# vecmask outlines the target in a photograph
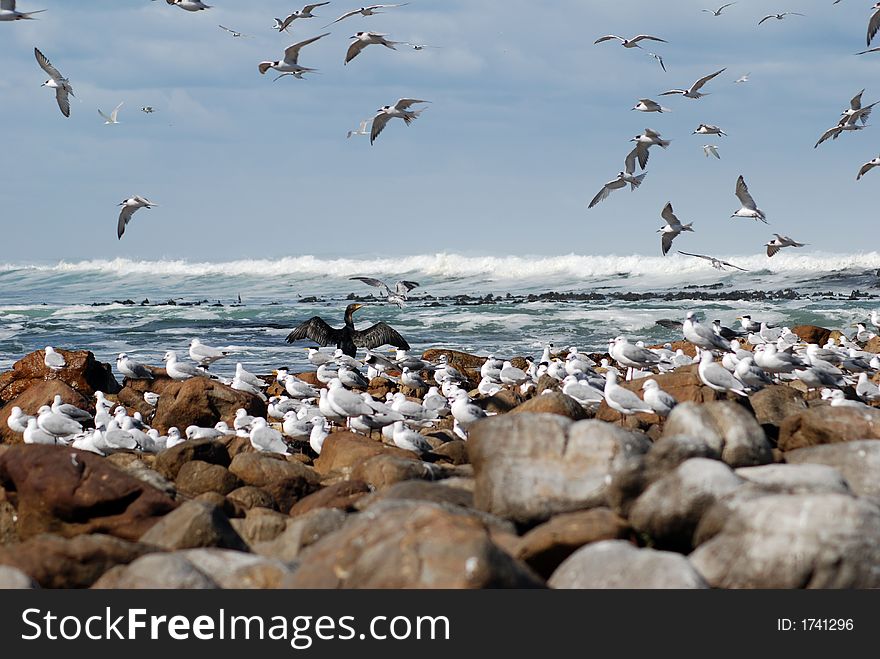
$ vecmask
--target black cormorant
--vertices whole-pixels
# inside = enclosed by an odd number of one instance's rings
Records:
[[[344,319],[345,323],[343,327],[338,329],[330,326],[320,316],[315,316],[296,327],[287,337],[287,342],[292,343],[297,340],[310,339],[322,346],[334,345],[342,350],[344,354],[355,357],[357,347],[375,348],[387,344],[406,350],[410,347],[406,341],[395,329],[383,322],[377,323],[364,330],[357,330],[354,325],[353,314],[364,305],[358,304],[351,304],[346,307]]]

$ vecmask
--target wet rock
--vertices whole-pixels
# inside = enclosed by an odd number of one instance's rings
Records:
[[[298,462],[286,460],[282,457],[264,453],[244,453],[236,455],[228,469],[246,484],[260,488],[270,495],[277,505],[280,512],[287,512],[300,499],[307,496],[319,488],[320,478],[315,470]]]
[[[561,514],[534,528],[517,541],[514,551],[515,556],[526,563],[538,574],[547,580],[563,561],[582,546],[602,540],[629,539],[634,534],[626,521],[607,508],[596,508],[591,510]]]
[[[696,589],[705,588],[706,584],[687,558],[677,553],[638,548],[623,540],[606,540],[585,546],[566,559],[553,574],[548,583],[554,589],[595,589],[600,588],[633,589]]]
[[[539,414],[553,414],[565,417],[575,421],[587,419],[588,415],[583,407],[576,400],[562,393],[556,392],[537,396],[517,406],[511,413],[516,414],[532,413]]]
[[[809,409],[786,418],[781,425],[778,443],[779,448],[786,452],[805,447],[864,439],[880,439],[880,410],[868,409],[863,410],[845,407],[832,407],[828,405]]]
[[[30,578],[27,574],[13,567],[0,565],[0,590],[10,590],[15,589],[20,590],[37,588],[38,586],[35,581]]]
[[[837,471],[845,480],[852,492],[858,496],[880,498],[880,440],[862,440],[844,443],[810,447],[787,452],[785,457],[788,462],[797,465],[824,465]]]
[[[354,510],[355,503],[371,491],[367,483],[357,480],[345,480],[322,489],[302,499],[292,506],[289,515],[295,517],[320,508],[337,508],[347,512]]]
[[[16,362],[11,370],[0,375],[0,401],[5,403],[14,399],[34,384],[48,380],[56,380],[64,382],[89,400],[98,389],[106,394],[116,394],[121,388],[113,375],[109,364],[98,362],[90,351],[72,351],[56,348],[57,352],[64,356],[67,366],[57,371],[49,370],[44,363],[45,351],[39,350],[28,354]]]
[[[139,539],[143,543],[170,550],[204,547],[217,547],[247,551],[247,545],[231,526],[229,520],[218,507],[190,500],[164,517]]]
[[[330,508],[319,508],[295,518],[288,518],[285,529],[271,540],[255,542],[252,546],[254,552],[264,556],[275,558],[286,563],[296,560],[303,549],[313,544],[325,536],[341,529],[349,515],[342,510]]]
[[[0,410],[0,442],[14,444],[23,442],[23,435],[12,431],[8,426],[7,421],[14,407],[19,407],[26,413],[34,416],[41,406],[52,403],[55,395],[60,395],[63,402],[75,405],[82,409],[94,411],[90,401],[63,381],[59,380],[48,380],[46,381],[35,381],[17,397],[4,405]]]
[[[250,393],[239,391],[216,381],[203,377],[197,377],[181,382],[176,382],[166,387],[160,397],[152,425],[162,433],[166,433],[169,427],[176,426],[183,433],[188,426],[211,427],[222,420],[232,425],[237,408],[244,408],[249,415],[265,417],[267,413],[266,404],[258,397]]]
[[[880,584],[880,572],[876,567],[880,562],[880,508],[866,501],[840,494],[768,495],[741,502],[728,511],[721,529],[689,555],[692,563],[713,588],[877,588]]]
[[[284,586],[296,588],[447,588],[536,587],[543,584],[525,565],[512,558],[493,543],[482,521],[462,509],[452,509],[424,502],[389,501],[378,504],[362,513],[350,517],[341,529],[324,537],[299,554],[300,567]]]
[[[574,422],[557,415],[522,414],[488,418],[480,421],[471,427],[468,446],[476,480],[475,503],[477,508],[522,524],[537,524],[556,514],[606,505],[607,488],[613,471],[630,456],[645,453],[651,442],[643,435],[626,431],[599,421]]]
[[[210,577],[179,553],[157,553],[144,556],[125,566],[117,566],[106,573],[91,587],[98,589],[215,589],[220,586]]]
[[[206,439],[198,439],[183,442],[158,454],[155,461],[155,470],[170,480],[176,479],[182,466],[191,461],[195,460],[225,467],[230,465],[231,459],[224,444],[218,440]],[[182,433],[186,429],[180,429]]]
[[[314,467],[316,471],[323,475],[335,472],[347,476],[352,474],[352,470],[373,456],[386,455],[417,461],[418,457],[415,453],[394,447],[385,445],[378,441],[348,432],[336,432],[331,434],[325,439],[320,456],[314,462]]]
[[[772,464],[760,466],[741,468],[735,471],[736,475],[748,482],[758,485],[767,492],[793,494],[815,494],[826,493],[851,494],[848,483],[837,469],[828,466],[817,464]]]
[[[135,541],[161,517],[175,508],[176,503],[158,490],[111,465],[98,455],[62,446],[34,445],[15,445],[0,453],[0,486],[17,493],[18,533],[23,540],[46,531],[68,537],[88,533],[103,533]]]
[[[225,495],[243,485],[241,480],[224,467],[197,460],[193,460],[184,464],[181,468],[175,481],[178,489],[181,493],[191,496],[197,496],[206,492],[214,492]]]
[[[411,480],[433,480],[442,476],[442,472],[435,466],[421,461],[394,455],[380,454],[369,458],[356,466],[351,473],[351,478],[365,482],[373,489],[380,490],[400,482]]]

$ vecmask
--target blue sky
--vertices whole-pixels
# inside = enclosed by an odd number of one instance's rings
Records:
[[[21,262],[104,258],[218,260],[305,255],[395,255],[448,251],[467,254],[659,254],[659,211],[670,200],[682,221],[695,223],[684,250],[729,255],[759,253],[773,230],[812,244],[806,249],[845,252],[874,249],[877,171],[856,183],[857,168],[880,152],[880,133],[873,127],[812,149],[816,140],[864,86],[866,103],[880,99],[880,54],[861,56],[871,2],[864,0],[741,0],[718,18],[699,12],[719,0],[547,0],[418,0],[380,16],[351,18],[330,28],[332,35],[302,50],[300,63],[321,70],[306,80],[259,75],[257,62],[279,58],[285,46],[308,37],[357,3],[335,2],[314,11],[320,18],[294,22],[291,35],[271,31],[272,18],[295,8],[290,0],[213,0],[214,9],[193,13],[150,0],[20,0],[18,10],[48,9],[35,20],[0,24],[0,114],[3,124],[0,262]],[[674,141],[667,151],[653,150],[644,184],[637,192],[617,191],[595,209],[586,210],[591,197],[620,170],[632,137],[648,126]],[[394,120],[371,148],[368,138],[344,136],[381,106],[404,96],[432,100],[430,108],[409,128]],[[724,66],[728,70],[707,86],[704,100],[662,97],[673,112],[661,115],[629,111],[637,99],[682,86]],[[370,47],[346,67],[342,65],[350,34],[362,29],[387,33],[391,39],[443,46],[418,52]],[[74,84],[71,118],[62,117],[32,55],[36,45]],[[740,172],[772,224],[768,227],[728,216],[739,206],[732,190]],[[642,51],[593,41],[605,34],[654,34],[670,41],[644,48],[664,55],[668,73]],[[122,241],[115,239],[117,203],[133,193],[148,196],[161,206],[138,212]],[[730,137],[708,138],[690,134],[700,122],[720,125]],[[808,14],[755,26],[763,14],[787,9]],[[104,126],[96,109],[108,112],[123,100],[119,126]],[[717,143],[723,160],[706,160],[701,145]],[[218,23],[255,37],[232,39]],[[158,108],[153,116],[138,112],[143,104]],[[732,83],[748,71],[750,83]]]

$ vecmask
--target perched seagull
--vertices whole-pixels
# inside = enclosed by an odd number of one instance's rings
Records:
[[[39,10],[28,12],[20,12],[16,11],[16,0],[0,0],[0,22],[6,22],[20,20],[37,20],[32,18],[32,14],[40,13],[47,10]]]
[[[401,118],[408,127],[425,109],[413,110],[408,110],[411,106],[417,103],[429,103],[430,101],[415,99],[404,98],[399,100],[393,105],[387,105],[379,109],[373,119],[370,137],[371,146],[383,130],[388,122],[393,118]]]
[[[148,114],[153,113],[155,112],[155,108],[151,106],[145,106],[141,108],[141,111]]]
[[[325,33],[320,35],[294,44],[285,49],[283,59],[276,61],[263,61],[258,65],[260,73],[264,74],[271,68],[283,73],[289,73],[300,74],[304,72],[314,71],[314,69],[303,67],[298,64],[298,58],[300,49],[328,35],[330,33]]]
[[[206,5],[199,0],[166,0],[167,4],[171,5],[175,5],[184,10],[192,12],[203,10],[210,8],[212,6]]]
[[[418,282],[406,280],[401,280],[396,282],[393,289],[380,280],[368,277],[357,276],[348,278],[351,280],[356,280],[373,287],[380,288],[387,297],[387,301],[394,303],[400,308],[403,308],[405,302],[410,291],[419,286]]]
[[[293,21],[299,19],[312,18],[316,17],[311,12],[317,7],[329,4],[329,0],[328,1],[305,5],[302,10],[293,13],[289,15],[283,20],[276,18],[274,28],[280,32],[282,31],[286,31]]]
[[[157,205],[153,202],[139,195],[135,195],[117,204],[123,208],[119,215],[117,226],[117,235],[120,240],[125,230],[127,225],[131,220],[133,215],[138,209],[143,208],[149,209]]]
[[[703,124],[701,123],[693,132],[692,134],[712,135],[727,136],[727,135],[722,129],[717,126],[713,125]]]
[[[591,201],[588,208],[592,208],[600,202],[607,198],[610,193],[614,190],[626,187],[629,182],[633,190],[639,186],[646,175],[646,173],[637,176],[633,176],[624,172],[620,172],[617,178],[611,181],[607,182]]]
[[[626,48],[641,47],[637,42],[644,40],[649,40],[667,43],[666,40],[650,35],[638,35],[630,39],[626,39],[616,35],[606,35],[597,39],[594,44],[616,39],[620,42],[622,46]]]
[[[689,253],[678,250],[678,253],[707,260],[711,262],[713,268],[724,271],[727,266],[742,271],[747,272],[748,270],[711,256]]]
[[[666,72],[665,64],[663,59],[660,55],[653,53],[647,53],[647,55],[657,60],[664,72]]]
[[[713,156],[717,159],[720,159],[720,156],[718,152],[717,146],[708,144],[702,146],[703,150],[706,157]]]
[[[868,172],[875,167],[880,166],[880,156],[878,156],[869,161],[862,166],[859,171],[856,179],[857,181]]]
[[[234,38],[250,38],[250,36],[237,31],[233,30],[219,24],[218,27],[227,32]]]
[[[166,364],[166,371],[169,377],[175,380],[181,381],[196,377],[212,377],[208,372],[201,368],[188,364],[177,361],[177,356],[175,351],[167,351],[162,359]]]
[[[646,128],[644,133],[634,137],[629,141],[637,143],[635,147],[627,156],[625,160],[625,169],[628,174],[634,173],[635,169],[635,162],[637,158],[639,165],[644,170],[648,161],[650,146],[659,145],[665,150],[671,142],[663,139],[659,133],[651,129]]]
[[[867,33],[867,41],[866,45],[870,46],[871,42],[880,28],[880,2],[876,2],[871,9],[874,13],[870,16]]]
[[[750,73],[748,73],[741,76],[736,80],[734,82],[735,84],[748,82],[749,80]]]
[[[741,396],[747,396],[745,389],[745,385],[726,369],[722,366],[714,361],[714,357],[711,351],[706,350],[702,354],[698,369],[698,373],[702,382],[714,390],[722,392],[732,392]]]
[[[190,343],[189,352],[189,357],[201,367],[207,367],[226,356],[230,353],[204,344],[197,338],[193,338]]]
[[[51,77],[40,86],[55,88],[56,100],[61,111],[65,117],[70,117],[70,112],[69,95],[74,95],[72,87],[68,79],[62,76],[58,70],[54,67],[37,47],[34,51],[36,59],[41,68]]]
[[[782,20],[786,16],[790,15],[805,16],[804,14],[796,12],[782,12],[784,13],[770,14],[762,18],[758,23],[759,25],[768,20],[772,18],[776,18],[778,20]]]
[[[742,175],[740,175],[737,180],[735,194],[741,202],[741,208],[731,215],[731,218],[736,217],[748,218],[762,221],[767,224],[765,213],[762,210],[758,209],[754,200],[750,193]]]
[[[705,9],[700,10],[706,13],[710,13],[717,17],[721,15],[724,9],[733,5],[737,2],[732,2],[721,6],[717,10]]]
[[[109,116],[104,113],[98,108],[98,112],[101,117],[105,119],[105,125],[113,124],[117,124],[119,123],[117,119],[118,113],[124,102],[120,102],[112,112]]]
[[[666,221],[666,225],[657,230],[661,233],[661,245],[662,253],[665,257],[671,247],[673,241],[681,232],[686,231],[693,232],[692,223],[684,225],[680,222],[674,213],[671,202],[668,202],[661,211],[661,217]]]
[[[706,94],[699,91],[706,83],[726,70],[726,67],[716,72],[699,79],[688,89],[673,89],[662,93],[659,95],[670,95],[679,94],[689,98],[698,99],[708,94]]]
[[[677,403],[675,398],[661,389],[656,381],[652,379],[647,379],[642,385],[644,401],[651,407],[656,414],[662,417],[667,417]]]
[[[361,53],[361,51],[370,45],[382,45],[392,50],[396,50],[395,45],[399,43],[385,39],[386,35],[373,32],[366,32],[360,31],[350,38],[355,40],[349,45],[344,63],[346,65]]]
[[[148,392],[143,393],[143,398],[146,403],[152,407],[156,407],[160,396],[154,392]]]
[[[605,374],[606,381],[604,388],[604,394],[605,400],[609,407],[623,415],[630,415],[640,413],[654,414],[654,411],[648,403],[639,398],[637,394],[617,384],[618,375],[615,369],[609,369]]]
[[[46,346],[44,350],[44,365],[54,371],[60,370],[67,365],[64,357],[51,346]]]
[[[138,380],[138,379],[151,380],[155,379],[152,372],[144,365],[131,358],[125,353],[119,353],[117,360],[117,370],[126,378]]]
[[[774,234],[775,238],[767,243],[766,244],[768,257],[772,257],[784,247],[802,247],[806,244],[797,242],[789,237],[778,234]]]
[[[698,320],[694,312],[689,311],[682,326],[682,332],[685,339],[694,345],[710,353],[710,355],[712,350],[721,350],[727,352],[732,350],[731,344],[725,339],[716,333],[712,327],[704,325]]]
[[[366,119],[361,122],[359,128],[355,130],[349,130],[347,133],[346,138],[349,139],[354,135],[369,135],[370,131],[367,129],[367,125],[370,123],[371,119]]]
[[[671,111],[670,109],[665,107],[650,99],[640,99],[639,102],[630,110],[637,110],[643,112],[657,112],[662,113]]]
[[[325,28],[355,15],[360,14],[363,16],[370,16],[383,13],[379,9],[389,9],[404,6],[410,4],[408,2],[395,4],[381,4],[371,5],[352,10],[345,13],[331,23],[323,27]]]

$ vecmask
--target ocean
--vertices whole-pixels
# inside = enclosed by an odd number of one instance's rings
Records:
[[[369,302],[355,316],[358,328],[383,319],[401,332],[415,351],[439,347],[500,356],[539,355],[545,342],[592,351],[605,350],[608,339],[618,335],[654,343],[682,338],[655,323],[659,318],[681,320],[689,309],[730,326],[743,312],[778,325],[815,324],[844,330],[880,306],[880,253],[837,255],[786,250],[771,260],[762,255],[720,257],[749,271],[719,271],[703,260],[677,255],[666,257],[630,256],[480,257],[445,254],[421,255],[393,258],[318,258],[310,256],[211,263],[168,261],[97,260],[46,264],[0,264],[0,370],[5,370],[26,353],[47,346],[92,350],[100,360],[113,363],[121,351],[151,365],[161,365],[162,353],[172,348],[185,357],[191,337],[236,353],[211,367],[221,374],[232,374],[236,360],[257,373],[284,366],[304,371],[307,342],[292,346],[284,341],[290,328],[316,314],[340,327],[345,306],[355,297]],[[420,282],[403,310],[380,299],[368,300],[379,291],[349,278],[368,275],[392,282],[403,278]]]

